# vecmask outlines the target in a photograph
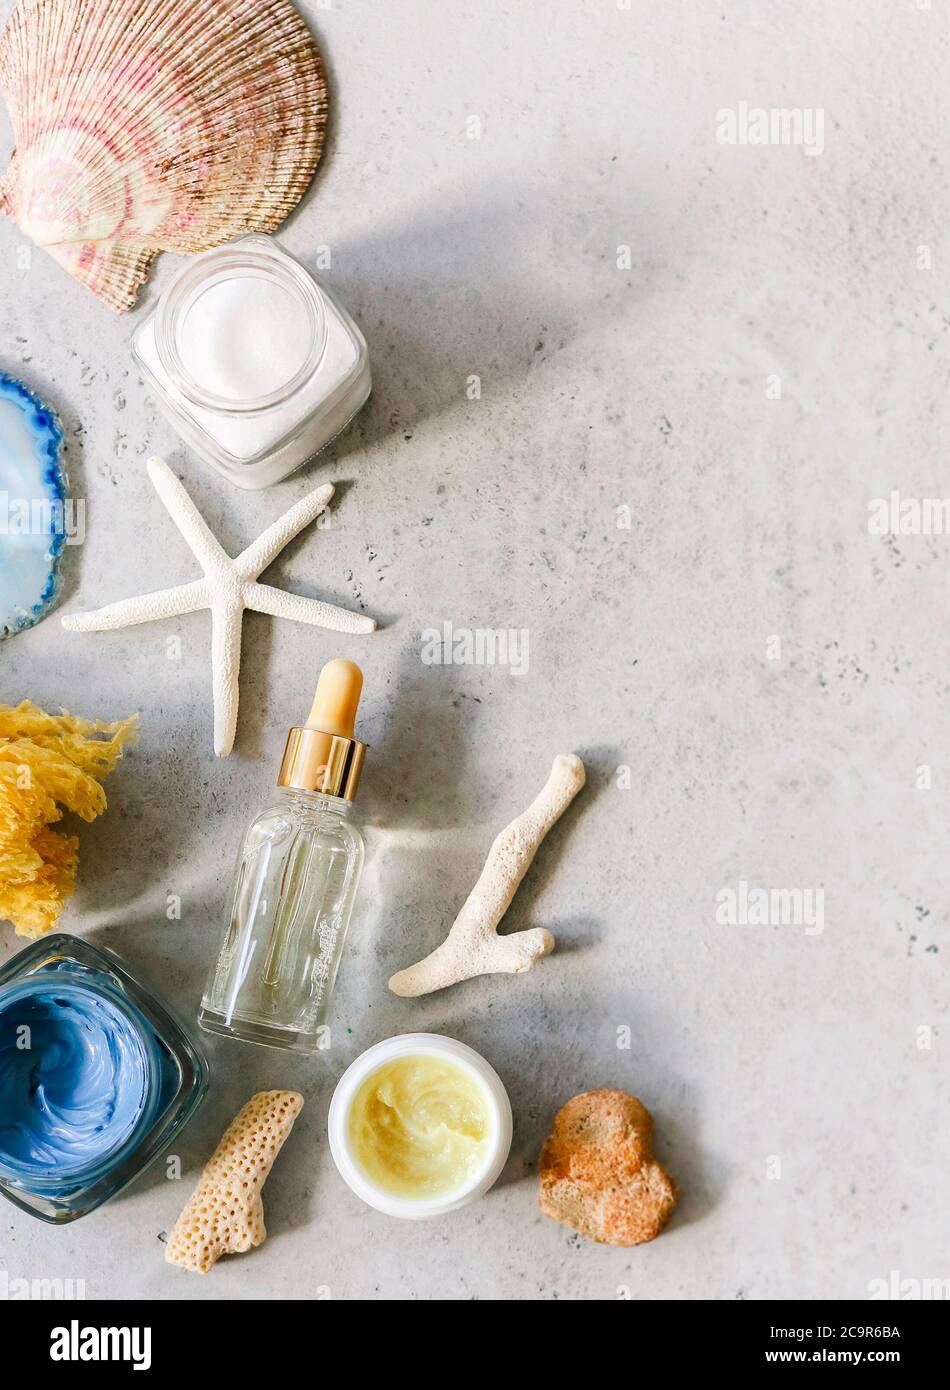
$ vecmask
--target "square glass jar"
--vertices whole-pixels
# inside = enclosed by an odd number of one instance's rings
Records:
[[[133,332],[132,355],[149,389],[182,438],[206,461],[242,489],[259,489],[281,480],[313,457],[346,427],[368,398],[372,386],[367,344],[358,326],[334,295],[271,237],[255,233],[190,259],[163,293],[154,312]]]
[[[43,1178],[27,1172],[0,1150],[0,1192],[17,1206],[44,1221],[63,1225],[90,1213],[138,1178],[177,1136],[195,1112],[204,1097],[208,1082],[208,1065],[202,1050],[164,1003],[110,951],[66,934],[55,934],[31,944],[0,968],[0,1020],[21,1000],[41,993],[83,996],[101,1001],[114,1017],[120,1018],[140,1036],[144,1055],[148,1057],[146,1095],[139,1117],[126,1141],[102,1159],[80,1171]]]

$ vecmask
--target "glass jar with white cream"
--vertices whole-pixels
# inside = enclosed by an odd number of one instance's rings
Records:
[[[370,395],[371,377],[366,341],[357,325],[333,295],[268,235],[251,235],[192,259],[163,293],[154,312],[133,334],[132,351],[143,377],[181,436],[199,455],[242,489],[259,489],[281,480],[315,455],[348,424]]]

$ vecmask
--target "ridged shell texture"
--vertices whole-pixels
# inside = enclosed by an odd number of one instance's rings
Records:
[[[21,0],[0,37],[0,85],[10,113],[16,149],[9,169],[0,182],[0,204],[21,230],[117,311],[131,308],[155,254],[161,249],[194,254],[252,231],[273,231],[307,191],[323,149],[328,97],[321,55],[306,25],[289,0]]]

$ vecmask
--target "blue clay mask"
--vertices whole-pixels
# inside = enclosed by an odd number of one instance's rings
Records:
[[[0,1006],[0,1170],[20,1178],[65,1179],[111,1161],[155,1115],[158,1057],[147,1027],[119,997],[83,984],[34,978],[7,992]]]
[[[208,1070],[204,1056],[158,996],[126,968],[117,955],[71,935],[55,933],[34,942],[0,967],[0,1197],[41,1220],[61,1225],[93,1212],[142,1174],[171,1143],[196,1110],[207,1088]]]

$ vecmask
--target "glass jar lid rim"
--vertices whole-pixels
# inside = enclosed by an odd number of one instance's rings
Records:
[[[202,254],[185,265],[161,296],[155,316],[155,346],[163,368],[176,389],[195,406],[222,413],[255,414],[269,410],[291,398],[312,376],[319,366],[326,348],[327,324],[323,297],[313,276],[294,258],[265,236],[253,235]],[[268,393],[242,400],[207,390],[195,381],[184,364],[178,345],[178,331],[196,299],[215,279],[240,278],[242,269],[249,274],[266,273],[285,289],[297,295],[309,315],[311,330],[311,348],[297,371],[289,380]]]

